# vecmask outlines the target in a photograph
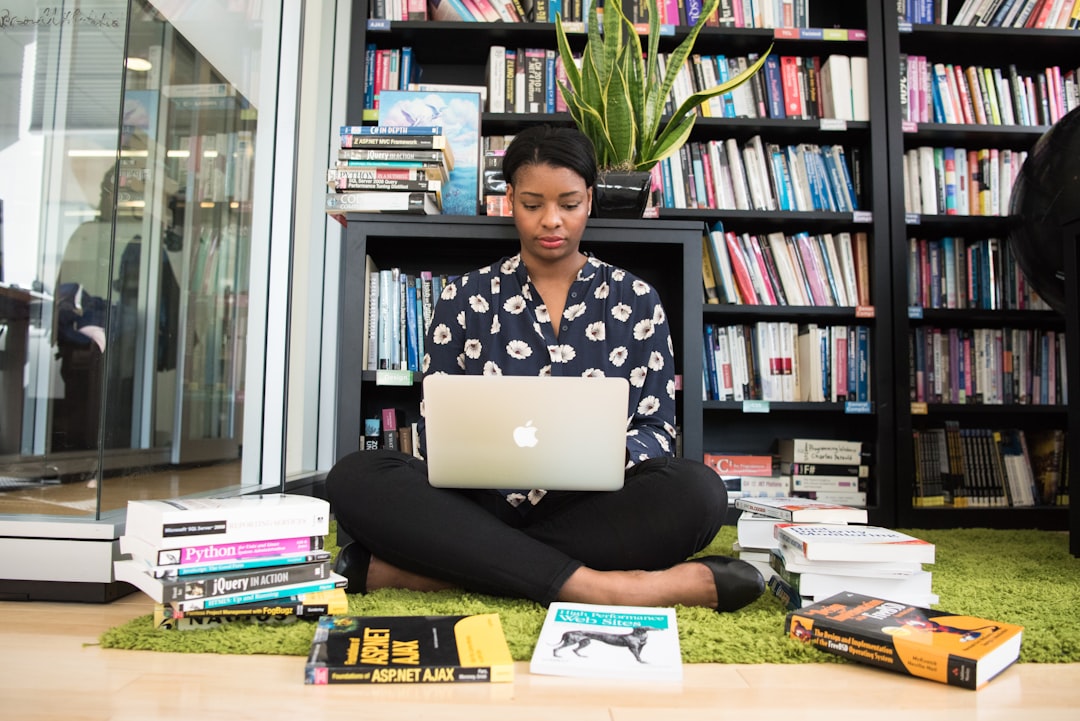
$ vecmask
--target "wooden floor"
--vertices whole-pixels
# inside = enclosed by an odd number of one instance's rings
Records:
[[[1080,665],[1014,665],[977,693],[858,665],[687,665],[682,684],[650,684],[531,676],[522,662],[514,684],[435,686],[305,686],[302,681],[304,660],[300,657],[168,654],[100,649],[95,643],[102,630],[150,611],[151,604],[143,594],[134,594],[107,605],[0,602],[0,717],[14,721],[202,721],[360,719],[437,719],[539,721],[663,721],[729,719],[798,719],[802,721],[953,721],[961,719],[1075,721],[1080,707]]]

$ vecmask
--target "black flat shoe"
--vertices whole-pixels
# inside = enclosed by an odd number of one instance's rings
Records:
[[[730,612],[735,611],[751,603],[759,597],[765,589],[765,582],[761,574],[753,565],[738,559],[722,556],[709,556],[694,559],[690,561],[703,564],[712,572],[718,597],[717,612]]]
[[[350,542],[341,548],[334,563],[333,571],[347,579],[348,584],[345,590],[350,594],[366,594],[366,587],[367,573],[371,558],[371,553],[356,542]]]

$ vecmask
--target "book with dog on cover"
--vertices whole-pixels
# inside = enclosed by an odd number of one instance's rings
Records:
[[[305,668],[305,683],[315,685],[340,684],[456,683],[460,682],[485,683],[512,682],[515,666],[497,613],[453,616],[400,616],[370,617],[351,615],[323,616],[318,622]]]
[[[682,657],[674,608],[652,607],[612,606],[555,602],[550,605],[530,662],[530,673],[546,675],[666,681],[680,681],[682,677]]]
[[[851,592],[844,592],[788,613],[785,620],[785,634],[842,657],[918,677],[974,690],[981,687],[1019,658],[1023,627],[1014,624],[946,612]]]

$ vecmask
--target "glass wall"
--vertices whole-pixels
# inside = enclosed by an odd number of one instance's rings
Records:
[[[269,213],[269,194],[258,195],[259,177],[272,173],[272,153],[259,152],[276,115],[275,64],[262,62],[267,52],[277,58],[279,8],[267,11],[259,0],[193,3],[174,0],[51,3],[10,0],[0,8],[0,514],[36,514],[91,517],[122,508],[128,499],[191,494],[236,487],[241,483],[241,454],[247,392],[248,338],[253,305],[265,314],[265,301],[251,302],[251,286],[267,287],[266,268],[252,267],[254,218]]]

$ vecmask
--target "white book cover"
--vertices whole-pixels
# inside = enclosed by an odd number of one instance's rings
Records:
[[[675,612],[673,608],[594,605],[556,602],[550,605],[530,662],[530,672],[535,674],[595,678],[661,681],[682,681],[682,660]]]
[[[778,538],[781,547],[796,554],[796,558],[812,561],[823,561],[880,562],[893,561],[917,563],[934,563],[935,545],[896,530],[875,526],[824,524],[791,524],[778,527]]]
[[[800,497],[784,497],[782,498],[738,498],[735,503],[736,508],[758,515],[793,522],[841,523],[863,524],[867,522],[867,510],[837,504],[827,503]]]
[[[778,547],[775,531],[775,526],[783,521],[777,518],[744,511],[739,517],[736,523],[736,527],[738,543],[742,548],[769,549]],[[750,499],[738,498],[735,507],[740,508],[738,501],[745,500],[773,500],[771,499]]]
[[[778,547],[769,552],[779,555],[783,562],[784,568],[791,572],[802,573],[817,573],[841,576],[870,577],[881,578],[905,577],[924,570],[922,564],[907,562],[853,562],[807,561],[789,547],[783,540],[778,538]]]
[[[852,108],[853,121],[870,121],[868,66],[868,58],[863,56],[851,56],[850,61],[850,73]]]
[[[315,497],[285,494],[261,494],[240,497],[151,500],[128,501],[125,534],[157,544],[167,541],[171,547],[278,538],[326,535],[329,531],[330,508],[328,502]]]

